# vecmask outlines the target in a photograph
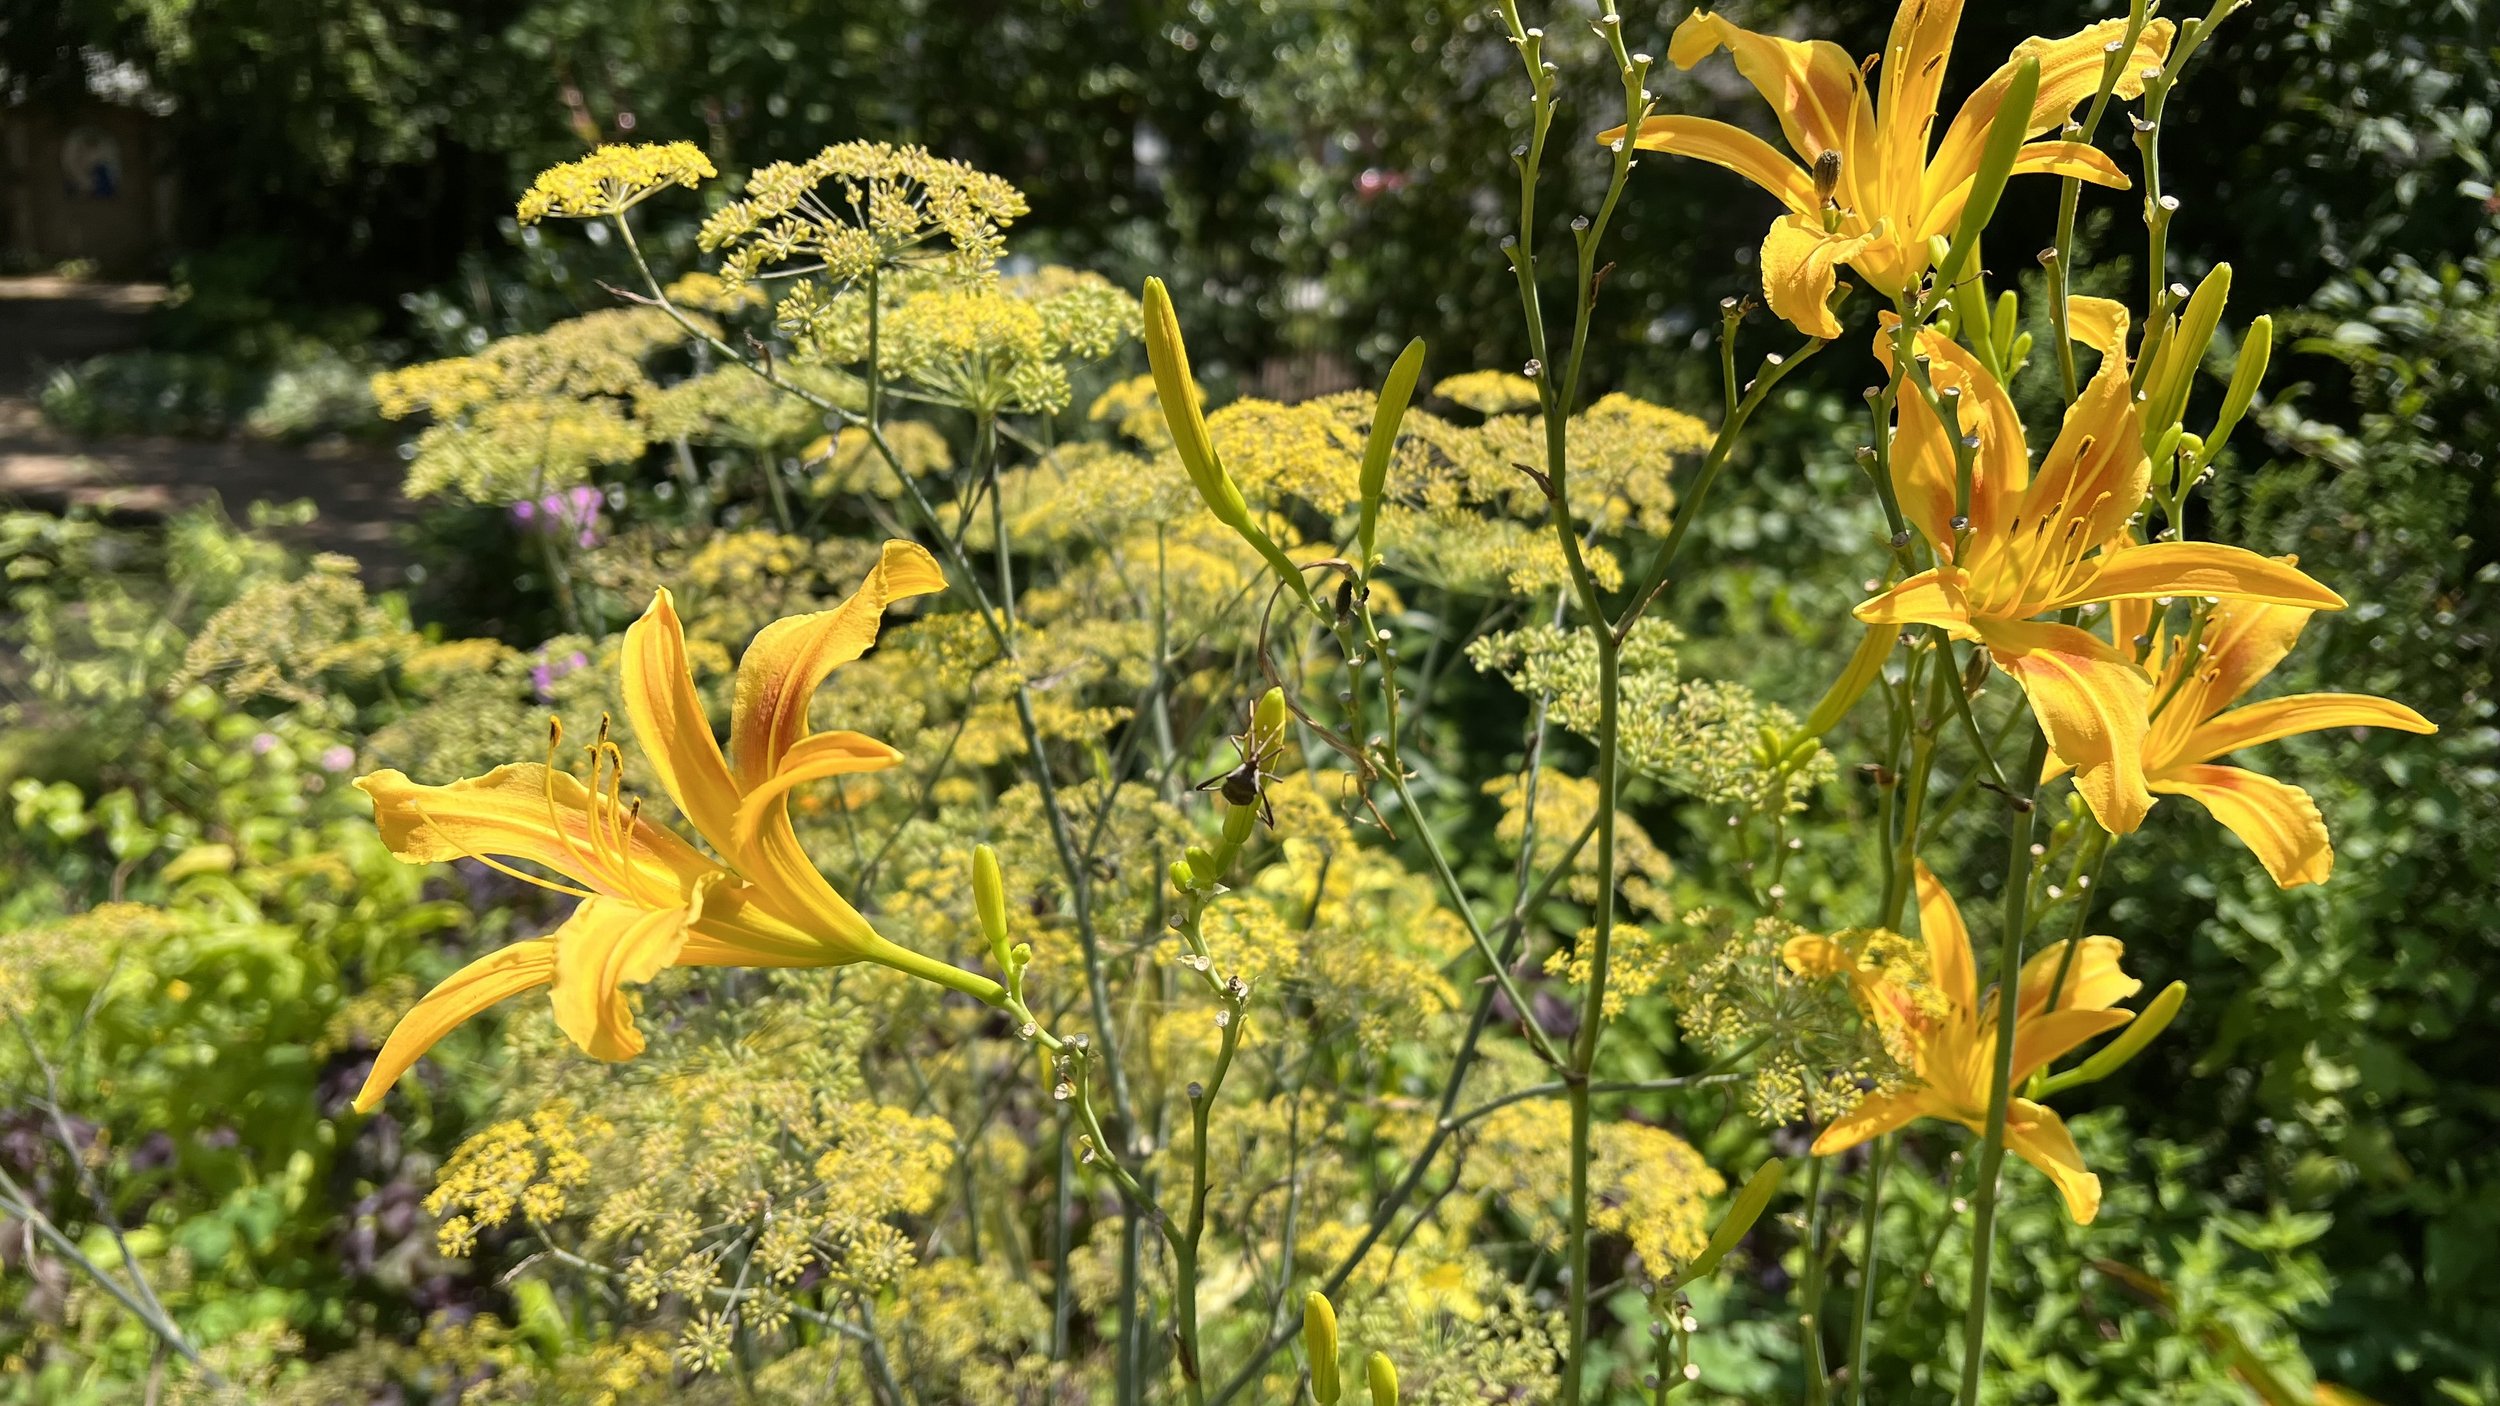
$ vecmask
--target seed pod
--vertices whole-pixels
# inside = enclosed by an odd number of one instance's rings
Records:
[[[1305,1350],[1309,1363],[1313,1396],[1320,1406],[1335,1406],[1341,1395],[1338,1330],[1333,1306],[1323,1293],[1315,1290],[1306,1295],[1303,1332]]]

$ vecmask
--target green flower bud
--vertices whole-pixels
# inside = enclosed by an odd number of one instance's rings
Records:
[[[976,913],[981,929],[994,957],[1003,969],[1008,965],[1009,934],[1002,874],[994,850],[986,844],[976,846],[973,863],[973,882]]]
[[[1194,891],[1197,884],[1192,861],[1188,858],[1171,862],[1168,871],[1169,877],[1174,888],[1184,893]]]
[[[1367,1378],[1373,1406],[1398,1406],[1399,1399],[1398,1375],[1392,1362],[1382,1353],[1373,1352],[1367,1364]]]
[[[1378,513],[1398,431],[1421,372],[1426,347],[1421,338],[1411,341],[1393,366],[1379,396],[1359,478],[1358,568],[1368,575],[1373,555]]]
[[[1310,1368],[1312,1392],[1320,1406],[1335,1406],[1341,1396],[1338,1329],[1332,1305],[1323,1293],[1315,1290],[1306,1296],[1303,1327],[1304,1345]]]
[[[1281,688],[1271,688],[1259,698],[1254,708],[1250,745],[1254,754],[1264,754],[1282,743],[1289,717],[1289,709]]]
[[[1228,803],[1223,822],[1223,837],[1226,844],[1236,848],[1248,842],[1257,822],[1259,809],[1256,805],[1232,806]]]
[[[1739,1191],[1727,1214],[1713,1233],[1702,1253],[1677,1276],[1677,1284],[1691,1283],[1711,1274],[1729,1251],[1749,1232],[1779,1190],[1786,1173],[1785,1163],[1774,1157],[1762,1164]]]
[[[1184,861],[1192,873],[1195,881],[1194,887],[1204,887],[1211,888],[1222,880],[1222,867],[1212,852],[1201,846],[1193,846],[1187,849]]]

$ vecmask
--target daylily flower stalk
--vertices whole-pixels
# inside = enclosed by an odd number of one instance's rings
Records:
[[[1927,539],[1938,563],[1857,607],[1856,617],[1869,625],[1935,625],[1954,638],[1986,645],[1992,660],[2023,688],[2053,748],[2074,767],[2076,787],[2102,826],[2114,835],[2134,831],[2152,802],[2143,759],[2153,683],[2135,657],[2079,627],[2037,617],[2096,602],[2211,596],[2315,609],[2341,609],[2343,599],[2287,562],[2223,544],[2177,542],[2133,545],[2126,532],[2148,489],[2150,470],[2126,369],[2109,358],[2070,410],[2035,476],[2020,419],[2002,385],[1969,352],[1930,328],[1916,339],[1937,403],[1922,392],[1901,396],[1891,462],[1892,486],[1905,518]],[[1876,338],[1876,353],[1890,367],[1895,335],[1888,325]],[[1948,428],[1937,405],[1947,405],[1957,422]]]
[[[624,990],[671,966],[815,967],[874,961],[996,1004],[1004,994],[998,983],[883,938],[807,859],[787,814],[790,792],[808,782],[884,769],[901,760],[896,749],[852,731],[813,732],[807,708],[825,678],[874,644],[888,603],[945,589],[938,564],[917,544],[893,540],[855,594],[831,610],[783,619],[761,630],[739,663],[728,750],[717,742],[688,663],[684,632],[665,588],[624,637],[623,685],[633,733],[675,805],[711,849],[709,855],[650,819],[623,793],[623,752],[605,728],[588,748],[585,777],[558,768],[562,729],[552,726],[548,762],[503,765],[484,776],[431,787],[390,769],[360,779],[389,849],[411,864],[472,857],[506,874],[582,900],[550,935],[514,943],[473,961],[428,993],[397,1022],[354,1104],[360,1112],[376,1107],[393,1082],[450,1030],[499,1001],[545,986],[566,1036],[594,1058],[626,1060],[645,1048]],[[556,877],[514,867],[518,860]]]
[[[1906,973],[1868,965],[1863,954],[1819,935],[1791,939],[1783,955],[1792,969],[1809,976],[1846,975],[1861,1006],[1915,1078],[1900,1088],[1871,1092],[1825,1127],[1810,1150],[1818,1157],[1839,1153],[1925,1117],[1957,1122],[1977,1133],[1986,1132],[1997,1052],[2001,990],[1980,995],[1971,940],[1956,903],[1924,863],[1915,878],[1926,970]],[[2142,985],[2120,968],[2123,946],[2112,937],[2083,938],[2070,964],[2065,941],[2051,944],[2022,965],[2015,983],[2013,1083],[2018,1084],[2086,1041],[2127,1024],[2135,1013],[2116,1007]],[[2012,1098],[2006,1107],[2005,1146],[2051,1178],[2076,1223],[2091,1223],[2102,1199],[2099,1178],[2087,1169],[2068,1129],[2056,1112],[2028,1099]]]
[[[2037,88],[2008,174],[2054,174],[2122,190],[2130,183],[2106,155],[2080,141],[2036,140],[2062,128],[2076,108],[2096,95],[2110,45],[2124,43],[2128,21],[2107,20],[2060,39],[2029,38],[1962,106],[1939,143],[1931,142],[1946,68],[1963,7],[1962,0],[1903,0],[1870,88],[1866,69],[1831,42],[1794,40],[1751,32],[1706,9],[1687,16],[1672,36],[1668,58],[1685,70],[1722,48],[1773,108],[1794,159],[1741,128],[1710,119],[1671,114],[1648,117],[1632,140],[1638,148],[1694,157],[1732,170],[1777,197],[1788,212],[1771,227],[1762,246],[1763,292],[1773,311],[1812,337],[1837,338],[1841,328],[1826,305],[1840,264],[1850,266],[1886,297],[1903,302],[1933,263],[1932,240],[1953,235],[1977,184],[1989,135],[2026,61],[2038,62]],[[2169,55],[2173,25],[2160,19],[2145,26],[2120,73],[2119,96],[2140,97],[2146,68],[2158,69]],[[1598,138],[1609,143],[1626,135],[1619,127]]]

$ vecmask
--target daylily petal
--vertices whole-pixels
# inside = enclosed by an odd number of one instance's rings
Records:
[[[1963,0],[1904,0],[1897,11],[1880,64],[1877,129],[1885,208],[1896,208],[1919,193],[1945,72],[1963,9]]]
[[[2240,749],[2304,733],[2340,728],[2381,727],[2419,734],[2436,733],[2438,727],[2409,706],[2391,700],[2359,694],[2307,694],[2272,699],[2221,714],[2191,732],[2181,761],[2201,763]]]
[[[2331,874],[2334,858],[2328,833],[2313,800],[2299,788],[2241,768],[2215,765],[2199,765],[2172,769],[2153,784],[2161,793],[2185,795],[2197,801],[2249,846],[2282,889],[2323,882]]]
[[[1929,190],[1938,193],[1970,177],[1977,169],[1989,133],[2009,91],[2016,70],[2027,57],[2040,60],[2040,79],[2025,137],[2038,137],[2061,127],[2077,107],[2097,94],[2108,47],[2124,41],[2128,20],[2112,18],[2060,39],[2030,38],[2017,45],[2008,60],[1965,103],[1939,145],[1929,168]],[[2143,92],[2142,70],[2161,67],[2170,51],[2173,28],[2169,20],[2153,20],[2140,33],[2135,50],[2120,67],[2116,96],[2132,100]]]
[[[1739,174],[1774,195],[1793,213],[1816,213],[1818,204],[1813,182],[1808,173],[1761,138],[1729,124],[1709,119],[1677,115],[1659,115],[1645,119],[1634,142],[1635,148],[1701,159]],[[1601,146],[1623,138],[1625,129],[1619,126],[1598,135]]]
[[[2106,360],[2065,416],[2059,435],[2043,459],[2040,471],[2023,493],[2019,508],[2020,531],[2049,533],[2068,561],[2079,560],[2084,552],[2120,536],[2143,501],[2150,471],[2129,381],[2122,363]],[[2071,595],[2031,607],[2034,614],[2084,600],[2108,599],[2099,595]]]
[[[1827,304],[1837,280],[1836,268],[1876,241],[1877,235],[1842,236],[1827,232],[1818,216],[1794,213],[1773,223],[1760,250],[1765,298],[1771,310],[1809,336],[1826,339],[1838,338],[1843,330]]]
[[[2057,755],[2077,768],[2075,786],[2103,827],[2114,835],[2136,830],[2152,802],[2143,771],[2142,751],[2152,682],[2133,661],[2082,629],[2053,623],[1981,621],[1978,626],[1997,663],[2022,686]]]
[[[1933,1093],[1923,1088],[1912,1087],[1892,1092],[1870,1093],[1824,1129],[1809,1149],[1814,1156],[1829,1156],[1895,1130],[1922,1116],[1930,1116],[1935,1112]]]
[[[2025,1020],[2018,1025],[2011,1076],[2013,1085],[2019,1086],[2045,1065],[2100,1034],[2127,1024],[2135,1017],[2133,1012],[2121,1009],[2062,1009]]]
[[[2056,984],[2060,966],[2067,967],[2063,989],[2058,993],[2057,1010],[2106,1010],[2140,990],[2142,983],[2119,968],[2124,944],[2103,935],[2084,938],[2071,963],[2066,963],[2067,940],[2052,943],[2023,964],[2018,983],[2018,1021],[2027,1020],[2046,1010],[2051,989]]]
[[[2068,326],[2071,339],[2097,351],[2124,369],[2128,361],[2127,343],[2131,324],[2131,310],[2124,304],[2112,299],[2081,295],[2069,298]]]
[[[894,601],[945,590],[946,581],[934,558],[915,542],[887,541],[878,564],[850,597],[834,609],[778,620],[757,634],[741,659],[735,687],[730,748],[731,770],[742,789],[760,787],[778,768],[783,754],[807,734],[807,713],[814,694],[834,669],[859,657],[877,640],[883,611]]]
[[[2073,178],[2096,186],[2124,189],[2131,185],[2128,178],[2105,153],[2080,142],[2033,142],[2019,148],[2007,175],[2044,174]],[[1917,224],[1922,237],[1949,236],[1957,227],[1976,181],[1975,173],[1942,190],[1926,206]]]
[[[652,903],[677,903],[718,866],[668,830],[639,818],[622,827],[623,850],[616,845],[621,817],[611,814],[603,801],[594,822],[588,790],[573,775],[532,763],[501,766],[484,776],[433,787],[416,783],[395,768],[375,772],[354,783],[374,801],[376,822],[386,846],[405,862],[426,863],[484,856],[529,861],[612,897]]]
[[[2016,1098],[2009,1101],[2006,1129],[2006,1148],[2047,1175],[2062,1195],[2071,1218],[2078,1224],[2088,1224],[2096,1217],[2101,1198],[2100,1180],[2087,1169],[2069,1130],[2055,1112],[2029,1100]]]
[[[2029,478],[2029,450],[2020,417],[2001,383],[1964,346],[1932,330],[1920,329],[1917,350],[1929,358],[1929,383],[1940,393],[1959,392],[1957,420],[1963,432],[1981,438],[1974,460],[1970,515],[1974,536],[1984,538],[2003,531],[2009,504]],[[1941,421],[1915,388],[1905,387],[1901,399],[1898,434],[1892,452],[1892,476],[1896,496],[1905,514],[1941,553],[1950,554],[1957,535],[1949,525],[1957,506],[1959,469],[1954,446]],[[1889,375],[1893,367],[1898,316],[1889,312],[1880,314],[1875,353]]]
[[[1695,11],[1679,24],[1670,41],[1669,58],[1679,69],[1689,69],[1720,47],[1728,49],[1740,72],[1771,105],[1792,148],[1809,163],[1826,151],[1838,151],[1851,158],[1852,134],[1873,135],[1873,115],[1859,82],[1858,68],[1845,51],[1828,41],[1801,41],[1757,34],[1706,11]]]
[[[543,938],[514,943],[469,963],[432,989],[402,1016],[387,1039],[352,1106],[359,1112],[371,1112],[396,1080],[453,1028],[499,1002],[552,981],[556,962],[554,941]]]
[[[812,781],[886,769],[900,762],[903,755],[890,745],[855,732],[841,731],[808,735],[782,755],[777,772],[745,794],[734,822],[732,843],[742,850],[752,846],[766,818],[794,787]]]
[[[1892,625],[1923,624],[1940,626],[1959,639],[1977,638],[1960,575],[1951,568],[1938,568],[1916,574],[1854,608],[1854,617],[1863,623]]]
[[[657,590],[645,614],[626,630],[621,678],[628,716],[645,755],[681,814],[735,866],[738,862],[721,842],[730,832],[739,793],[713,733],[708,713],[695,689],[682,626],[669,591]]]
[[[2233,546],[2200,542],[2160,542],[2106,554],[2070,589],[2039,605],[2042,612],[2085,602],[2172,596],[2216,596],[2327,610],[2343,609],[2345,600],[2288,562]]]
[[[685,943],[690,913],[685,908],[643,909],[611,900],[586,900],[552,936],[556,953],[551,997],[557,1024],[578,1048],[598,1059],[616,1061],[631,1058],[646,1048],[621,987],[646,982],[672,962]]]
[[[1828,939],[1817,935],[1801,935],[1787,940],[1782,950],[1784,964],[1796,975],[1810,979],[1824,979],[1852,974],[1857,964],[1847,951]]]
[[[1954,899],[1924,861],[1918,861],[1914,872],[1921,933],[1928,952],[1931,980],[1945,999],[1961,1012],[1975,1011],[1978,1005],[1976,976],[1969,933]]]

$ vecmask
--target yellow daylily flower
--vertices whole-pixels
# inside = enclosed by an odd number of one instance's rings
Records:
[[[1742,74],[1772,106],[1796,161],[1742,128],[1681,114],[1648,117],[1634,140],[1638,148],[1694,157],[1733,170],[1778,198],[1789,212],[1771,227],[1762,249],[1764,292],[1773,311],[1809,335],[1831,339],[1841,331],[1827,306],[1839,263],[1848,263],[1888,298],[1910,290],[1930,267],[1930,238],[1951,235],[1970,194],[1990,131],[2022,62],[2037,58],[2041,77],[2024,135],[2029,140],[2061,129],[2078,106],[2096,95],[2109,47],[2124,42],[2127,20],[2112,18],[2061,39],[2029,38],[1965,103],[1931,154],[1930,139],[1963,0],[1902,0],[1881,62],[1880,90],[1870,102],[1864,70],[1835,44],[1754,34],[1705,9],[1681,21],[1668,49],[1671,61],[1685,70],[1724,47]],[[2026,140],[2011,172],[2055,174],[2123,190],[2130,182],[2104,154],[2081,142]],[[2169,20],[2147,23],[2120,74],[2117,93],[2128,100],[2141,95],[2144,70],[2166,62],[2173,37]],[[1600,134],[1604,144],[1622,139],[1624,128]]]
[[[1808,977],[1847,972],[1860,1005],[1911,1069],[1916,1082],[1892,1090],[1870,1092],[1823,1130],[1810,1149],[1815,1156],[1831,1156],[1924,1117],[1952,1121],[1984,1135],[1995,1061],[2000,990],[1979,996],[1971,940],[1956,903],[1923,863],[1915,875],[1926,971],[1866,970],[1855,953],[1817,935],[1791,939],[1784,955],[1791,968]],[[2024,963],[2019,974],[2011,1088],[2089,1039],[2129,1023],[2135,1013],[2114,1007],[2142,986],[2121,969],[2122,943],[2093,935],[2077,949],[2053,1010],[2049,999],[2069,944],[2054,942]],[[2015,1096],[2008,1103],[2005,1146],[2052,1179],[2077,1224],[2092,1222],[2101,1201],[2100,1181],[2086,1167],[2062,1118],[2043,1105]]]
[[[809,862],[788,819],[791,788],[815,780],[882,769],[901,760],[894,748],[854,732],[811,732],[807,706],[826,676],[873,645],[887,604],[946,587],[938,564],[916,543],[892,541],[856,593],[832,610],[782,619],[759,632],[742,659],[734,686],[732,735],[725,755],[694,685],[681,624],[665,588],[624,637],[623,682],[631,728],[677,808],[712,849],[712,857],[649,819],[622,791],[623,756],[605,728],[589,748],[586,780],[554,765],[562,729],[553,729],[547,764],[515,764],[447,785],[420,785],[397,770],[381,770],[355,782],[372,798],[383,839],[396,856],[413,864],[472,857],[506,874],[583,900],[554,933],[501,948],[465,966],[418,1001],[394,1027],[354,1103],[368,1112],[406,1070],[451,1029],[501,1000],[547,985],[560,1028],[585,1052],[607,1061],[629,1058],[645,1048],[622,988],[646,982],[668,966],[813,967],[873,960],[995,1003],[1002,991],[994,982],[882,938]],[[528,873],[508,861],[524,861],[559,877]]]
[[[1856,618],[1870,624],[1939,626],[1956,638],[1986,645],[1995,664],[2022,686],[2055,751],[2074,766],[2076,787],[2104,829],[2119,835],[2136,829],[2151,803],[2142,754],[2153,683],[2134,657],[2081,628],[2035,618],[2082,604],[2176,596],[2213,596],[2316,609],[2341,609],[2344,600],[2288,563],[2228,545],[2180,542],[2131,545],[2125,531],[2147,492],[2150,469],[2125,368],[2108,359],[2072,407],[2035,477],[2021,423],[2002,385],[1969,352],[1930,328],[1917,338],[1938,395],[1957,399],[1960,431],[1976,437],[1966,530],[1957,530],[1958,470],[1953,435],[1920,393],[1903,394],[1891,459],[1893,487],[1904,516],[1926,537],[1940,563],[1857,607]],[[1887,327],[1876,339],[1877,354],[1890,367],[1894,334]]]
[[[2215,763],[2230,752],[2297,734],[2342,727],[2385,727],[2418,734],[2434,733],[2437,727],[2409,706],[2375,696],[2335,693],[2286,696],[2235,708],[2231,706],[2276,667],[2294,645],[2311,610],[2230,599],[2213,607],[2201,632],[2182,638],[2152,624],[2153,609],[2147,601],[2122,602],[2112,612],[2119,648],[2137,652],[2154,679],[2143,756],[2150,792],[2193,798],[2246,843],[2281,888],[2324,882],[2331,872],[2334,856],[2322,816],[2305,790],[2242,768]],[[2068,764],[2053,753],[2048,774],[2061,774]]]

